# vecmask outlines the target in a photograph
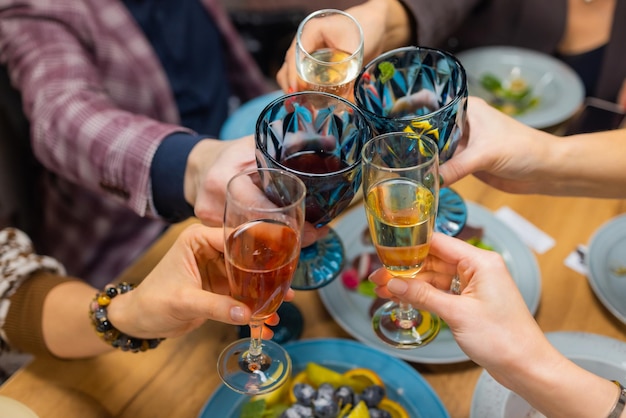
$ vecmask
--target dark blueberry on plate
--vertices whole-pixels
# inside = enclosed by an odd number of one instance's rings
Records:
[[[335,418],[339,412],[339,405],[333,398],[319,397],[313,401],[313,410],[315,418]]]
[[[361,394],[361,400],[363,400],[369,408],[375,408],[385,396],[385,389],[378,385],[372,385],[365,388]]]
[[[283,412],[280,416],[280,418],[314,418],[313,411],[311,407],[304,406],[299,404],[294,404]]]
[[[334,387],[329,383],[323,383],[318,387],[317,394],[317,399],[324,398],[329,399],[333,399],[334,397]]]
[[[336,389],[335,394],[335,398],[338,404],[342,407],[345,405],[350,404],[355,405],[354,396],[355,395],[353,389],[349,386],[341,386]]]
[[[310,385],[306,383],[297,383],[293,388],[293,394],[299,404],[306,406],[311,406],[313,401],[317,396],[317,391]]]
[[[382,410],[375,408],[369,408],[369,417],[372,418],[392,418],[392,416],[388,411]]]

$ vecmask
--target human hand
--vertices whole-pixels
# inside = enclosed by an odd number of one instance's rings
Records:
[[[256,167],[254,135],[250,135],[236,140],[222,141],[208,139],[200,142],[193,149],[189,157],[185,178],[185,197],[194,207],[195,216],[203,223],[209,226],[221,226],[223,222],[223,217],[226,198],[226,187],[229,180],[236,174]],[[311,223],[305,223],[302,238],[302,247],[309,245],[328,234],[329,227],[315,228]]]
[[[408,40],[409,24],[404,25],[400,22],[408,21],[403,8],[396,0],[371,0],[345,10],[360,23],[364,37],[364,63],[368,62],[386,50],[405,45]],[[295,60],[295,37],[286,53],[284,62],[276,76],[276,81],[282,90],[288,93],[297,91],[297,72]],[[336,25],[325,26],[320,21],[315,42],[318,48],[333,47],[345,34],[341,27]],[[390,33],[396,34],[400,31],[407,39],[398,40],[395,36],[391,37]],[[397,37],[402,38],[398,33]]]
[[[552,135],[525,125],[499,111],[480,98],[469,96],[467,108],[467,125],[464,135],[452,157],[440,166],[439,171],[447,187],[471,173],[491,186],[510,193],[537,193],[537,185],[546,181],[539,168],[547,161],[546,154]]]
[[[422,269],[415,279],[394,278],[384,269],[379,269],[369,277],[377,286],[376,291],[379,296],[385,298],[394,298],[410,303],[419,308],[434,312],[446,322],[459,346],[472,360],[488,370],[494,377],[505,374],[515,367],[542,357],[550,345],[528,309],[502,258],[498,253],[477,248],[461,240],[437,233],[433,237],[429,254]],[[456,273],[461,279],[461,295],[448,294],[452,278]]]
[[[251,311],[245,304],[236,300],[230,296],[223,255],[223,229],[203,226],[199,224],[192,224],[184,230],[161,260],[135,290],[118,296],[109,308],[109,319],[123,332],[138,338],[175,337],[189,332],[203,324],[207,319],[237,325],[247,325],[251,316]],[[265,322],[270,326],[278,323],[279,317],[275,314]],[[270,338],[273,334],[269,328],[264,327],[263,338]],[[293,300],[294,292],[290,288],[284,300]]]
[[[255,151],[255,144],[253,134],[236,140],[223,141],[208,139],[199,142],[192,150],[189,156],[185,176],[185,198],[194,208],[194,213],[205,225],[214,226],[221,226],[223,222],[223,217],[226,198],[226,186],[228,182],[235,174],[249,169],[256,168]]]

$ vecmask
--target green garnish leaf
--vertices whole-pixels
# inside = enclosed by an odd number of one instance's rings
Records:
[[[380,73],[379,79],[381,83],[385,83],[389,81],[394,75],[395,73],[395,69],[394,65],[390,62],[386,61],[382,61],[378,66]]]
[[[467,239],[466,242],[479,248],[487,250],[494,251],[494,247],[486,243],[479,238],[477,237],[474,237]]]
[[[499,78],[491,74],[487,73],[482,76],[481,80],[480,80],[483,87],[488,90],[492,92],[496,92],[501,90],[502,86],[501,82]]]
[[[266,406],[264,398],[259,400],[252,401],[245,403],[242,408],[241,413],[239,418],[263,418],[265,411]]]
[[[374,290],[376,286],[376,285],[368,280],[364,280],[359,283],[357,288],[357,292],[361,294],[369,297],[376,298],[377,296]]]

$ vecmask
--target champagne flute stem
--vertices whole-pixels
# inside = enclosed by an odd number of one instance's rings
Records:
[[[262,321],[252,320],[250,324],[250,328],[251,334],[249,351],[249,358],[250,362],[258,362],[262,353]]]
[[[409,329],[415,327],[420,320],[419,315],[420,317],[419,311],[413,308],[409,303],[399,302],[398,307],[395,313],[396,317],[394,322],[396,323],[398,327],[405,329]]]

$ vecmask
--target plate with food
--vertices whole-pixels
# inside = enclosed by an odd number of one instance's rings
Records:
[[[290,380],[278,390],[267,394],[251,397],[239,394],[222,385],[211,396],[200,412],[199,418],[273,418],[297,416],[295,411],[306,410],[310,417],[311,408],[323,409],[318,416],[357,418],[364,416],[363,408],[371,408],[387,411],[392,418],[449,418],[449,414],[432,388],[420,374],[406,363],[356,341],[344,339],[308,339],[285,344],[292,360],[293,370]],[[286,413],[287,408],[293,410],[293,415]],[[345,415],[334,414],[339,411]]]
[[[615,217],[604,224],[591,237],[587,252],[586,261],[588,268],[588,281],[595,294],[604,306],[621,321],[626,324],[626,214]]]
[[[578,332],[553,332],[545,334],[549,341],[565,356],[581,367],[607,379],[611,380],[626,381],[626,364],[624,360],[626,356],[626,342],[608,337],[595,334]],[[470,413],[470,418],[545,418],[543,414],[539,413],[522,398],[498,383],[484,370],[477,382],[473,395]]]
[[[373,331],[371,323],[372,314],[382,301],[376,297],[366,276],[381,264],[370,239],[364,207],[355,207],[334,221],[333,228],[342,240],[345,250],[346,265],[340,276],[328,285],[318,290],[321,300],[330,314],[343,329],[355,338],[370,346],[394,356],[412,362],[431,364],[446,364],[470,360],[457,344],[448,328],[444,325],[433,342],[414,350],[398,350],[382,342]],[[465,226],[458,237],[480,247],[494,250],[501,254],[530,311],[534,314],[538,308],[541,290],[540,271],[534,254],[512,229],[497,218],[487,209],[473,202],[467,202],[468,218]]]
[[[472,49],[456,54],[467,72],[469,94],[483,98],[493,106],[532,127],[542,129],[556,125],[570,118],[580,108],[585,96],[584,86],[578,74],[566,64],[551,56],[540,52],[516,47],[493,46]]]

